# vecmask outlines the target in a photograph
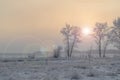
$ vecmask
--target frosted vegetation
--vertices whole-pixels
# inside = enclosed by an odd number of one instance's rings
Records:
[[[95,28],[94,28],[92,33],[88,35],[91,36],[93,38],[96,44],[96,51],[93,51],[92,46],[91,46],[89,50],[85,52],[85,54],[82,52],[76,51],[75,49],[81,42],[82,44],[82,33],[80,28],[76,26],[72,26],[68,24],[63,28],[60,31],[64,37],[64,47],[58,46],[54,49],[50,56],[48,55],[45,57],[37,57],[39,56],[34,53],[32,54],[28,54],[27,56],[16,58],[0,58],[0,80],[120,80],[120,34],[120,18],[117,19],[113,21],[113,26],[109,26],[107,23],[96,23]],[[109,45],[113,45],[117,50],[113,51],[113,52],[109,50],[109,52],[107,49]],[[112,57],[111,55],[112,53]]]
[[[79,59],[73,58],[69,60],[63,59],[55,59],[51,58],[47,59],[36,59],[32,60],[26,59],[22,60],[18,59],[14,60],[1,60],[0,63],[0,80],[120,80],[120,58],[116,57],[112,58],[81,58]]]

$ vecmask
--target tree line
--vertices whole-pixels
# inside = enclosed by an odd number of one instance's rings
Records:
[[[93,37],[95,42],[97,46],[98,52],[99,57],[106,57],[106,53],[107,47],[111,44],[115,46],[113,47],[116,47],[120,52],[120,18],[118,17],[117,19],[113,20],[113,26],[110,26],[106,23],[108,22],[103,23],[97,22],[94,27],[92,35],[91,33],[90,36],[92,36]],[[82,31],[80,27],[76,26],[71,26],[70,24],[66,24],[65,27],[62,28],[60,32],[61,32],[61,33],[64,37],[64,41],[63,41],[65,44],[65,50],[68,58],[71,58],[73,53],[74,48],[77,44],[82,42]],[[60,48],[57,49],[60,50]],[[103,49],[103,54],[102,52]]]

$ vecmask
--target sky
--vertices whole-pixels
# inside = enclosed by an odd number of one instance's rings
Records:
[[[120,5],[119,7],[120,0],[0,0],[0,53],[26,53],[42,50],[49,50],[55,47],[55,45],[61,45],[62,43],[63,37],[60,33],[61,28],[62,28],[66,25],[64,24],[69,24],[82,27],[94,27],[94,24],[97,22],[107,22],[111,25],[112,25],[112,21],[118,17],[119,17],[120,13]],[[80,49],[84,49],[89,46],[86,46],[84,43]]]

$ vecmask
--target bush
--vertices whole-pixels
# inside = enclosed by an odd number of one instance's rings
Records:
[[[58,46],[55,50],[54,48],[53,55],[54,58],[59,58],[60,56],[61,51],[62,47],[60,46]]]
[[[35,54],[28,54],[28,59],[35,59]]]

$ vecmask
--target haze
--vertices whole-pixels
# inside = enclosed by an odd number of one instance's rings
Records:
[[[61,28],[65,26],[66,23],[70,23],[69,24],[78,26],[83,27],[87,26],[94,27],[94,24],[97,22],[106,22],[106,21],[110,24],[112,24],[112,22],[115,18],[119,17],[120,11],[120,5],[119,7],[120,0],[0,0],[0,52],[3,53],[26,53],[30,52],[39,51],[41,47],[44,51],[44,49],[50,49],[55,46],[53,45],[58,45],[62,43],[62,36],[60,33]],[[85,47],[82,47],[85,49],[86,45]]]

